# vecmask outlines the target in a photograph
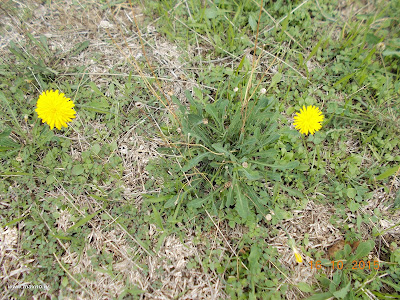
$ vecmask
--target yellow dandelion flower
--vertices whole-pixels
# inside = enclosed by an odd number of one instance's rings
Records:
[[[47,123],[50,127],[51,131],[55,127],[59,130],[63,127],[67,127],[67,123],[76,117],[75,115],[76,113],[73,108],[75,105],[70,99],[65,97],[64,93],[60,93],[59,91],[48,90],[43,92],[39,97],[37,103],[37,107],[35,110],[37,113],[39,118],[42,119],[42,123]]]
[[[300,111],[300,113],[296,113],[296,115],[294,118],[295,122],[293,124],[298,131],[302,134],[308,135],[307,134],[309,133],[314,134],[315,132],[320,130],[322,126],[321,124],[322,120],[323,122],[324,116],[318,107],[313,106],[309,106],[307,107],[303,106],[303,107]]]
[[[298,263],[302,263],[303,261],[302,257],[299,251],[294,247],[293,246],[293,250],[295,257],[295,258]]]

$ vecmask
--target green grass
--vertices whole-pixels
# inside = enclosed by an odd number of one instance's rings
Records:
[[[24,237],[19,243],[21,260],[33,259],[32,269],[18,281],[50,285],[50,294],[83,290],[87,297],[94,297],[85,280],[96,281],[95,271],[107,274],[125,287],[118,296],[138,297],[161,288],[162,280],[154,280],[145,292],[116,269],[117,261],[106,245],[94,245],[93,231],[101,230],[106,236],[116,230],[123,233],[131,250],[127,255],[142,275],[152,273],[146,259],[154,258],[168,236],[176,235],[184,244],[189,236],[199,255],[186,257],[186,270],[197,270],[219,279],[223,286],[222,294],[232,299],[376,299],[388,299],[400,293],[400,251],[392,229],[398,227],[400,147],[399,63],[400,58],[399,1],[381,1],[375,6],[361,2],[317,1],[265,1],[260,15],[260,0],[182,1],[163,0],[147,2],[145,8],[138,2],[144,17],[140,24],[145,45],[152,42],[149,23],[182,53],[180,80],[196,83],[192,90],[168,97],[171,82],[161,79],[172,75],[147,47],[146,57],[152,59],[152,69],[143,58],[130,66],[130,74],[118,71],[125,66],[115,65],[97,81],[87,74],[85,67],[62,63],[85,54],[100,62],[101,54],[91,52],[90,40],[76,43],[69,51],[51,50],[49,39],[24,31],[24,43],[9,43],[7,56],[0,58],[0,173],[1,225],[19,229]],[[75,101],[78,116],[67,129],[52,131],[38,120],[34,109],[39,93],[47,89],[59,89]],[[317,225],[319,218],[336,229],[333,241],[339,233],[347,241],[362,241],[353,253],[348,245],[335,254],[335,260],[344,261],[343,270],[333,269],[321,243],[327,243],[328,234],[319,238],[307,223]],[[291,127],[293,114],[305,105],[317,105],[326,116],[322,129],[313,135],[304,137]],[[121,150],[131,133],[148,141],[159,138],[159,157],[146,162],[124,156]],[[68,251],[75,254],[78,262],[90,258],[91,269],[74,273],[74,265],[59,261]],[[379,270],[352,269],[355,261],[380,261]],[[3,295],[27,297],[41,292],[37,290],[9,290]],[[305,263],[297,265],[291,253],[291,242],[302,254]],[[103,10],[119,9],[119,4],[104,2]],[[17,8],[3,6],[10,15],[18,15]],[[321,261],[321,270],[310,269],[311,262]],[[142,71],[161,78],[157,80],[137,74]],[[155,233],[148,235],[149,224],[155,225]],[[116,38],[109,36],[107,42],[116,46]],[[130,172],[137,172],[132,181],[126,181]],[[60,217],[68,219],[61,230]],[[22,15],[27,23],[31,15],[26,12]],[[139,176],[144,171],[148,174],[144,180]],[[394,228],[383,227],[384,221]],[[299,273],[305,280],[296,280]],[[136,32],[134,25],[128,35]],[[131,195],[127,188],[136,190]]]

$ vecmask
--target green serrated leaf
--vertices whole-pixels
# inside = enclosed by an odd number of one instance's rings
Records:
[[[178,198],[179,197],[183,197],[183,195],[182,194],[178,194],[176,195],[170,196],[169,200],[164,204],[164,208],[170,208],[176,206],[176,205]]]
[[[252,170],[248,170],[244,168],[241,168],[239,171],[243,173],[249,180],[257,180],[262,178],[263,177],[258,171]]]
[[[211,197],[206,197],[204,198],[197,198],[191,201],[187,204],[188,207],[193,208],[197,208],[201,207],[201,206],[209,201]]]
[[[395,200],[394,203],[394,208],[396,208],[400,207],[400,189],[399,189],[396,194]]]
[[[166,195],[158,196],[143,195],[144,199],[144,202],[149,203],[156,203],[163,202],[169,199],[173,196],[176,196],[174,195]]]
[[[154,207],[153,203],[150,205],[152,206],[153,214],[156,224],[162,231],[164,231],[163,222],[160,214],[158,210]]]
[[[299,282],[297,285],[297,286],[301,291],[306,292],[308,293],[313,291],[313,290],[309,284],[303,282]]]
[[[4,226],[6,226],[10,227],[15,224],[19,222],[25,218],[26,217],[22,217],[15,219],[5,224]]]
[[[323,38],[321,38],[316,45],[315,45],[306,59],[306,61],[307,61],[316,54],[316,53],[320,46],[323,41]]]
[[[272,77],[271,82],[270,86],[269,84],[268,90],[275,86],[278,82],[280,82],[282,78],[282,74],[281,73],[277,73]]]
[[[230,154],[222,145],[222,143],[215,143],[211,145],[217,152],[225,154],[226,156],[230,156]]]
[[[347,294],[349,293],[351,285],[351,282],[349,282],[345,287],[337,291],[333,292],[333,294],[336,298],[340,299],[344,299]]]
[[[400,51],[398,50],[386,49],[386,50],[382,52],[382,56],[395,56],[400,57]]]
[[[349,258],[347,264],[351,264],[352,261],[357,260],[357,261],[368,255],[373,248],[374,248],[375,244],[371,239],[370,241],[362,242],[361,242],[357,248],[356,253],[350,257]]]
[[[332,298],[333,294],[329,292],[327,292],[323,293],[315,294],[305,299],[306,300],[326,300]]]
[[[206,152],[199,155],[198,155],[189,161],[186,165],[182,167],[182,172],[186,172],[194,167],[200,162],[208,156],[209,154],[210,153]]]
[[[210,104],[209,105],[205,105],[205,109],[207,113],[211,115],[215,122],[217,124],[221,127],[222,124],[221,117],[219,117],[217,108]]]
[[[274,164],[270,164],[264,163],[257,161],[253,161],[251,162],[260,165],[269,167],[273,169],[286,170],[292,170],[299,166],[300,164],[300,162],[298,161],[294,161],[288,162],[288,163],[284,165]]]
[[[101,209],[96,212],[87,216],[80,220],[72,226],[66,230],[68,231],[66,232],[70,232],[74,230],[79,227],[80,227],[88,222],[94,217],[101,211]]]
[[[236,203],[235,208],[242,219],[246,220],[250,213],[250,212],[247,199],[241,192],[239,185],[237,185],[235,186],[236,190]]]
[[[80,43],[79,43],[75,45],[75,46],[71,51],[69,54],[71,56],[75,56],[79,54],[85,50],[85,49],[89,47],[89,41],[85,41]]]
[[[399,171],[400,167],[400,165],[390,168],[381,174],[376,177],[376,180],[382,180],[393,175],[394,174]]]
[[[248,22],[252,30],[255,31],[257,30],[257,20],[252,16],[254,15],[250,14],[248,20]]]
[[[61,235],[57,234],[52,234],[54,233],[49,232],[50,235],[58,239],[63,240],[73,240],[73,238],[71,237]]]

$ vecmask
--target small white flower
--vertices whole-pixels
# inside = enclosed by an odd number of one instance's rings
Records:
[[[264,88],[263,87],[260,91],[261,94],[265,94],[266,93],[266,89]]]
[[[239,87],[235,87],[233,91],[236,93],[239,89],[237,88]]]

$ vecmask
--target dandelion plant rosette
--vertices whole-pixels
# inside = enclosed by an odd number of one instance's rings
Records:
[[[47,90],[42,93],[39,97],[37,103],[37,108],[34,110],[38,113],[38,118],[42,119],[42,123],[47,123],[50,127],[51,131],[55,127],[59,130],[63,127],[68,127],[67,124],[77,116],[75,116],[76,112],[73,108],[75,106],[73,102],[62,93],[57,90]]]

